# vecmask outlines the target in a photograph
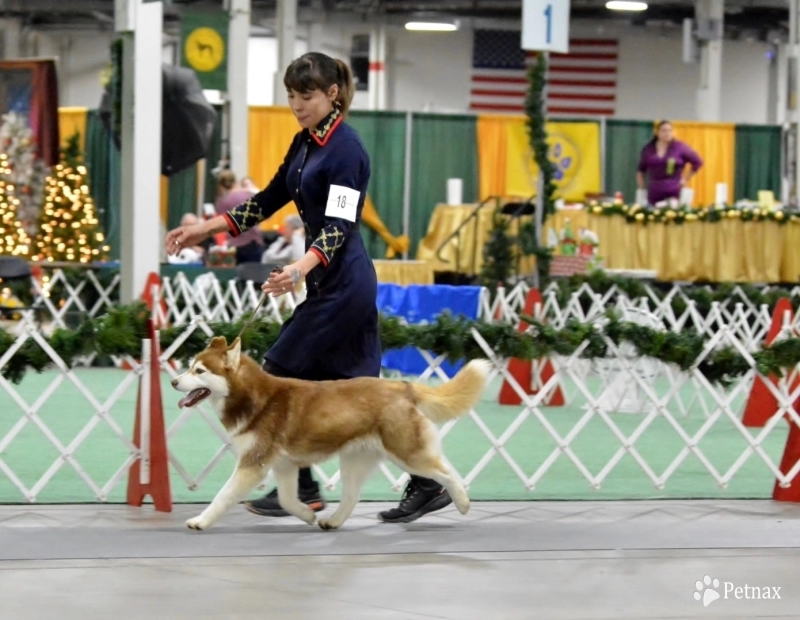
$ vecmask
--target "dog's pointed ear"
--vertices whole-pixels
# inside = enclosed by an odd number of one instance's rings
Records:
[[[227,348],[226,364],[227,368],[235,371],[239,367],[241,359],[241,340],[237,337],[231,346]]]
[[[227,342],[224,336],[217,336],[217,337],[212,338],[208,348],[214,349],[227,348]]]

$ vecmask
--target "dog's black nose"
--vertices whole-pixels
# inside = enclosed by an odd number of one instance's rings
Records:
[[[177,388],[178,380],[177,378],[172,380],[171,384],[173,388]]]

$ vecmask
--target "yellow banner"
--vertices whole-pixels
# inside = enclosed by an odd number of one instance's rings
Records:
[[[599,124],[592,122],[548,122],[546,126],[548,135],[549,152],[548,157],[555,167],[556,198],[562,198],[567,201],[583,201],[587,193],[601,192],[600,152],[600,135]],[[524,118],[514,118],[507,124],[506,195],[528,197],[535,195],[538,167],[534,162]]]
[[[250,106],[249,111],[249,172],[256,185],[261,189],[269,183],[282,163],[294,136],[301,129],[289,107],[269,106]],[[270,218],[261,222],[260,227],[264,230],[274,230],[280,227],[288,216],[298,212],[294,202],[290,202]]]

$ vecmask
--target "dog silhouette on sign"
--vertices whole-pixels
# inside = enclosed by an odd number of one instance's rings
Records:
[[[206,52],[211,55],[212,59],[214,56],[214,52],[213,47],[209,44],[198,41],[195,41],[196,45],[198,49],[198,54],[202,54]]]

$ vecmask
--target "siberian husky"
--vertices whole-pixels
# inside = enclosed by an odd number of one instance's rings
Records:
[[[435,480],[446,488],[461,514],[468,513],[469,500],[464,488],[454,473],[443,461],[435,424],[460,417],[476,404],[485,386],[491,366],[487,360],[474,360],[465,365],[451,381],[435,387],[415,383],[369,378],[317,382],[276,377],[265,372],[258,363],[241,352],[241,343],[238,338],[229,346],[224,337],[216,337],[193,361],[189,370],[172,381],[174,389],[188,394],[179,401],[179,407],[192,407],[205,400],[210,402],[230,436],[237,455],[237,464],[231,477],[204,511],[185,523],[190,529],[207,530],[231,507],[245,498],[264,478],[270,466],[274,470],[280,504],[289,513],[310,524],[316,521],[316,513],[298,499],[298,470],[339,454],[342,483],[341,501],[335,513],[317,523],[324,530],[340,528],[359,501],[361,487],[370,473],[382,459],[389,459],[407,472]]]

